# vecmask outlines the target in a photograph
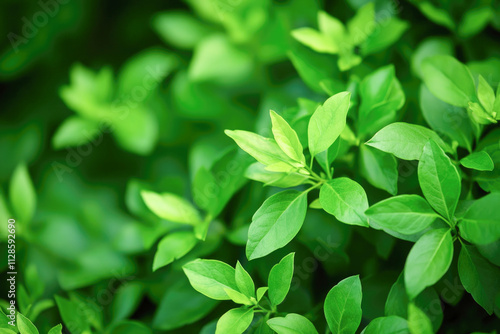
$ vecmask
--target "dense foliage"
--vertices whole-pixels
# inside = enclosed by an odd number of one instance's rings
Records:
[[[0,298],[0,333],[144,334],[161,332],[215,334],[267,333],[290,334],[493,333],[500,328],[500,102],[500,4],[492,0],[325,1],[275,0],[187,0],[183,3],[137,5],[125,1],[115,13],[98,2],[50,0],[0,14],[12,26],[2,28],[9,43],[0,55],[0,79],[7,82],[0,131],[0,204],[2,271],[7,280],[15,275],[15,289],[9,282]],[[99,18],[90,14],[99,7],[104,10]],[[6,259],[15,252],[15,262]]]

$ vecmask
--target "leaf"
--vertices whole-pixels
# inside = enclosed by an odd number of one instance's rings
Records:
[[[335,216],[340,221],[347,224],[363,226],[368,227],[367,219],[364,213],[368,207],[368,202],[366,194],[364,190],[357,182],[345,177],[341,177],[326,182],[321,188],[319,197],[321,205],[325,211]]]
[[[377,203],[372,206],[365,212],[368,217],[371,224],[379,226],[384,229],[407,235],[415,234],[424,230],[430,226],[439,216],[434,212],[425,199],[417,195],[401,195],[386,199]]]
[[[179,259],[188,253],[197,244],[198,240],[192,232],[193,231],[178,231],[167,235],[159,242],[157,250],[154,257],[153,266],[153,271],[154,271],[171,263],[175,260]]]
[[[409,303],[408,308],[408,327],[411,334],[434,334],[431,322],[425,313],[413,303]]]
[[[81,313],[80,305],[74,301],[66,299],[56,295],[55,298],[61,317],[65,325],[72,328],[72,331],[79,332],[85,332],[90,330],[89,320],[85,317],[81,317],[80,313]]]
[[[235,279],[235,269],[223,262],[215,260],[206,260],[198,259],[188,263],[183,266],[184,271],[194,289],[210,298],[217,300],[227,300],[231,299],[228,295],[225,289],[230,289],[238,291],[238,288]]]
[[[144,287],[142,283],[136,282],[130,282],[123,285],[118,288],[112,302],[111,309],[112,317],[113,321],[118,321],[126,319],[136,310],[140,303],[142,299],[144,291]]]
[[[461,159],[460,162],[464,167],[481,171],[492,171],[494,168],[494,162],[486,151],[478,151],[480,152],[475,152]]]
[[[495,298],[500,292],[500,286],[499,281],[500,273],[500,269],[492,264],[483,257],[481,255],[474,246],[462,244],[462,249],[461,249],[458,261],[458,272],[462,283],[466,291],[470,293],[478,304],[485,309],[487,313],[491,315],[493,313],[495,306]]]
[[[27,227],[33,218],[36,209],[37,197],[34,186],[31,179],[27,168],[25,164],[19,164],[14,171],[11,178],[9,188],[9,195],[12,209],[14,214],[17,220],[24,224]]]
[[[227,333],[242,334],[250,325],[253,319],[254,315],[254,310],[250,308],[245,308],[240,308],[232,309],[227,312],[218,320],[215,334],[223,334]]]
[[[294,29],[291,33],[294,38],[301,43],[307,46],[316,52],[336,54],[338,50],[337,46],[328,38],[318,31],[312,28],[306,27]]]
[[[157,34],[167,43],[182,49],[193,49],[210,31],[209,27],[205,25],[189,13],[182,11],[169,11],[156,14],[153,18],[152,25]]]
[[[408,324],[406,320],[400,317],[396,316],[389,316],[385,317],[380,317],[375,319],[371,321],[367,327],[363,330],[362,334],[382,334],[380,333],[389,334],[405,334],[409,333]]]
[[[361,282],[358,275],[352,276],[341,281],[329,291],[324,304],[324,311],[327,322],[332,334],[346,334],[355,333],[361,321],[362,312],[361,308],[362,294]]]
[[[477,89],[477,92],[478,98],[481,103],[483,107],[487,112],[491,114],[493,110],[493,108],[495,101],[495,93],[493,89],[483,77],[482,75],[479,75],[479,81]]]
[[[248,273],[242,266],[238,260],[236,267],[235,268],[235,278],[236,284],[240,292],[244,294],[246,296],[250,298],[250,297],[254,297],[255,299],[255,285],[251,277]]]
[[[396,119],[396,112],[403,107],[405,100],[405,95],[398,80],[395,75],[395,70],[393,65],[388,65],[371,73],[363,79],[359,87],[359,93],[361,97],[361,102],[358,119],[358,131],[361,136],[370,135],[392,122]]]
[[[93,140],[99,133],[102,137],[101,129],[98,122],[78,116],[71,116],[64,121],[58,128],[52,139],[52,145],[55,150],[59,149],[82,145]]]
[[[453,255],[453,243],[449,229],[436,229],[428,232],[421,237],[413,246],[406,260],[404,271],[406,291],[411,301],[418,296],[426,287],[435,284],[447,271],[451,263]]]
[[[418,178],[420,186],[425,197],[432,207],[439,213],[452,222],[461,191],[461,180],[458,171],[450,159],[437,144],[431,140],[425,145],[418,167]]]
[[[150,191],[144,190],[141,191],[141,195],[148,208],[160,218],[177,223],[196,225],[201,223],[201,218],[198,211],[194,208],[192,204],[188,202],[184,199],[172,193],[164,193],[160,194]]]
[[[319,29],[325,38],[331,44],[331,48],[335,51],[331,53],[338,53],[342,48],[346,38],[346,30],[342,22],[336,18],[331,16],[327,13],[319,9],[317,17]]]
[[[260,301],[264,295],[268,290],[268,287],[262,287],[258,288],[256,293],[257,301]]]
[[[418,125],[400,122],[396,122],[388,125],[376,133],[366,144],[385,152],[390,153],[399,158],[405,160],[419,160],[422,154],[425,144],[431,139],[447,152],[450,152],[451,150],[434,131]]]
[[[268,198],[262,205],[254,215],[249,229],[246,250],[247,258],[250,260],[265,256],[289,243],[298,233],[304,221],[307,209],[307,198],[306,194],[295,190],[286,190],[278,193]]]
[[[462,147],[466,147],[471,153],[472,149],[472,143],[473,131],[470,119],[465,109],[451,105],[442,101],[433,95],[431,93],[423,83],[420,89],[420,108],[421,106],[423,116],[432,129],[439,133],[444,135],[457,142]]]
[[[289,290],[292,279],[294,268],[294,257],[295,253],[291,253],[286,256],[277,264],[272,268],[269,274],[268,281],[268,294],[272,305],[277,305],[281,304],[287,295]]]
[[[267,166],[282,163],[289,164],[293,162],[281,149],[275,140],[263,137],[257,134],[251,132],[239,130],[225,130],[226,135],[230,137],[237,143],[240,148],[249,154],[261,163]]]
[[[360,170],[363,176],[369,183],[378,188],[386,191],[392,195],[396,195],[397,191],[398,171],[398,166],[396,158],[392,155],[373,148],[366,145],[360,145]]]
[[[62,328],[63,330],[62,324],[58,324],[60,325],[57,325],[51,328],[47,334],[62,334]]]
[[[184,278],[177,283],[169,286],[160,301],[155,313],[153,321],[153,328],[161,330],[171,330],[195,322],[204,317],[214,309],[218,305],[217,301],[210,299],[194,290]]]
[[[357,45],[361,43],[369,37],[372,33],[375,28],[376,24],[375,19],[375,5],[373,2],[369,2],[358,10],[353,18],[349,20],[347,24],[348,34],[348,38],[349,42],[353,45]]]
[[[458,225],[460,235],[468,241],[475,244],[482,245],[488,244],[496,241],[500,239],[500,212],[498,209],[498,203],[500,203],[500,193],[494,192],[474,201]]]
[[[249,166],[245,172],[245,176],[250,179],[264,183],[267,186],[273,186],[277,187],[284,188],[294,187],[302,184],[308,179],[308,175],[298,173],[294,172],[287,173],[283,172],[273,172],[266,170],[264,165],[258,162],[256,162]]]
[[[17,313],[17,326],[20,333],[21,334],[39,334],[38,330],[37,329],[30,320],[20,313]]]
[[[394,16],[390,18],[385,20],[384,20],[377,24],[373,31],[361,45],[361,53],[365,56],[379,52],[386,49],[393,44],[397,42],[410,26],[408,22],[401,20]]]
[[[267,321],[268,326],[278,334],[318,334],[318,333],[313,324],[306,318],[298,314],[290,313],[283,317],[276,317]]]
[[[427,58],[422,62],[421,67],[423,79],[426,85],[433,94],[440,99],[445,102],[452,105],[462,107],[467,107],[469,102],[477,99],[476,94],[474,81],[469,69],[453,57],[446,55],[437,55]]]
[[[343,130],[346,124],[346,118],[350,103],[350,92],[341,92],[327,99],[323,105],[318,107],[311,117],[308,127],[308,131],[309,149],[312,156],[314,156],[330,147],[339,136]]]
[[[485,28],[488,24],[490,20],[495,14],[492,8],[488,6],[480,6],[482,7],[475,8],[465,11],[464,15],[460,24],[458,27],[458,35],[462,37],[467,38],[472,36],[478,33]]]
[[[285,154],[292,159],[305,165],[306,161],[303,153],[303,149],[296,132],[290,126],[282,117],[275,112],[271,110],[270,114],[272,122],[272,131],[276,142]]]
[[[429,37],[422,41],[417,48],[413,53],[412,58],[412,70],[418,77],[422,77],[421,68],[421,64],[423,60],[431,56],[442,54],[445,55],[453,55],[454,49],[453,42],[449,38],[441,37],[436,37],[432,36],[434,37]],[[423,88],[430,94],[425,86],[426,85],[422,85]]]

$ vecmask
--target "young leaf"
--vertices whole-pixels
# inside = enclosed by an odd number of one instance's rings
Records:
[[[269,288],[268,293],[270,300],[273,305],[278,305],[282,303],[288,293],[292,279],[294,267],[294,253],[291,253],[286,256],[277,264],[272,268],[269,274],[268,281],[268,286]]]
[[[194,289],[210,298],[217,300],[227,300],[231,299],[228,295],[225,289],[230,289],[238,291],[238,288],[235,279],[235,269],[223,262],[214,260],[206,260],[198,259],[188,263],[183,266],[184,271]]]
[[[349,35],[349,42],[354,45],[358,45],[367,39],[369,35],[371,35],[376,26],[375,21],[375,6],[373,2],[369,2],[358,10],[356,14],[347,24],[348,31]]]
[[[288,190],[277,193],[266,200],[254,215],[249,229],[246,250],[247,258],[250,260],[262,257],[288,244],[295,236],[299,231],[304,221],[307,209],[307,198],[306,194],[295,190]]]
[[[298,314],[290,313],[283,317],[276,317],[269,320],[267,322],[269,326],[273,330],[278,334],[318,334],[317,330],[311,322],[305,317]]]
[[[329,42],[331,47],[335,51],[331,53],[338,53],[343,46],[342,42],[345,43],[346,34],[346,30],[342,22],[336,18],[331,16],[327,13],[321,10],[320,10],[317,17],[319,29],[323,35]]]
[[[258,162],[256,162],[249,166],[245,172],[245,176],[250,179],[264,183],[267,186],[274,186],[282,188],[294,187],[302,184],[308,179],[308,175],[296,173],[297,172],[284,173],[286,172],[272,172],[266,169],[264,165]]]
[[[82,145],[94,139],[101,131],[99,122],[76,115],[74,115],[66,119],[58,128],[52,139],[52,145],[55,150],[69,147]]]
[[[360,145],[360,170],[362,174],[369,183],[376,187],[387,191],[392,195],[396,195],[397,191],[398,171],[398,166],[396,158],[392,155],[373,148],[366,145]]]
[[[21,221],[27,226],[32,219],[35,212],[37,199],[35,189],[31,179],[27,168],[25,164],[19,164],[14,171],[10,180],[9,193],[11,205],[17,220]]]
[[[491,114],[492,113],[495,101],[495,93],[493,89],[483,77],[482,75],[479,75],[479,81],[477,89],[477,92],[478,98],[486,112],[490,113]]]
[[[241,334],[249,327],[253,319],[254,315],[253,309],[241,307],[241,308],[232,309],[227,312],[218,320],[215,334],[224,334],[228,333]]]
[[[362,294],[361,282],[358,276],[352,276],[341,281],[329,291],[324,304],[324,311],[327,322],[332,334],[354,334],[359,326],[361,320],[362,312],[361,308]]]
[[[500,239],[500,211],[498,208],[498,203],[500,203],[500,193],[494,192],[474,201],[462,219],[458,224],[460,235],[468,241],[472,243],[482,245],[494,242]]]
[[[145,190],[141,192],[142,197],[148,208],[160,218],[177,223],[196,225],[201,223],[201,218],[197,209],[193,207],[193,205],[177,195],[170,193],[164,193],[160,194]]]
[[[249,154],[261,163],[267,166],[279,163],[293,164],[293,162],[281,149],[275,140],[263,137],[257,134],[248,131],[238,130],[231,131],[229,130],[225,130],[226,135],[232,138],[240,148]]]
[[[17,326],[20,333],[21,334],[39,334],[38,330],[37,329],[30,320],[20,313],[17,313]]]
[[[268,287],[261,287],[257,289],[256,293],[257,301],[260,301],[264,295],[268,290]]]
[[[73,331],[86,332],[90,331],[89,320],[85,317],[81,317],[80,314],[81,309],[79,304],[72,300],[69,300],[56,295],[55,300],[59,310],[62,319],[64,323],[68,328],[70,325]]]
[[[469,102],[477,99],[476,94],[474,81],[472,75],[467,67],[451,56],[443,55],[436,55],[427,58],[422,62],[421,67],[424,82],[431,92],[440,99],[449,104],[461,107],[467,107]]]
[[[154,271],[173,262],[173,261],[182,257],[186,254],[197,244],[198,240],[195,236],[191,231],[180,231],[178,232],[174,232],[166,236],[159,242],[157,250],[154,257],[153,266],[153,271]]]
[[[339,136],[343,130],[346,124],[346,118],[350,103],[350,92],[341,92],[327,99],[323,105],[318,107],[310,119],[308,127],[308,131],[309,149],[312,156],[314,156],[330,147]]]
[[[384,229],[388,229],[395,232],[407,235],[415,234],[424,230],[430,226],[439,216],[434,212],[425,199],[417,195],[401,195],[392,197],[377,203],[372,206],[365,212],[369,219],[370,223],[372,221]]]
[[[386,49],[400,39],[400,38],[410,26],[408,22],[401,20],[394,16],[380,22],[373,31],[361,45],[360,47],[361,51],[361,54],[365,56],[379,52]]]
[[[485,151],[478,151],[480,152],[475,152],[467,156],[460,160],[460,162],[464,167],[481,171],[492,171],[494,168],[494,163],[489,154]]]
[[[272,131],[276,142],[285,154],[290,158],[297,162],[301,163],[305,165],[306,161],[303,153],[303,149],[296,132],[290,126],[282,117],[275,112],[271,110],[270,114],[272,123]]]
[[[366,144],[385,152],[390,153],[401,159],[408,160],[419,160],[422,154],[424,147],[429,140],[430,139],[434,140],[437,144],[447,152],[450,152],[451,150],[434,131],[418,125],[400,122],[396,122],[388,125],[376,133]]]
[[[461,184],[460,175],[448,156],[444,152],[437,144],[431,140],[425,145],[418,167],[418,178],[420,186],[425,197],[432,207],[451,222],[459,199],[461,188]]]
[[[254,297],[255,299],[255,286],[253,281],[251,277],[248,273],[242,266],[238,260],[236,267],[235,268],[235,280],[238,288],[241,293],[248,297]]]
[[[389,334],[403,334],[408,333],[408,324],[406,320],[400,317],[396,316],[389,316],[385,317],[380,317],[373,320],[369,323],[367,327],[363,330],[362,334],[382,334],[380,333]]]
[[[252,302],[249,297],[238,291],[228,288],[224,288],[224,290],[229,297],[234,303],[239,304],[250,306],[252,305]]]
[[[60,325],[57,325],[50,329],[48,333],[46,334],[62,334],[62,328],[63,330],[62,324],[58,324]]]
[[[363,188],[357,182],[345,177],[341,177],[329,181],[321,187],[319,197],[321,205],[325,211],[335,216],[341,222],[352,225],[368,226],[367,219],[364,213],[368,207],[368,202],[366,194]]]
[[[436,229],[428,232],[421,237],[413,246],[407,258],[404,269],[406,291],[411,301],[428,286],[430,286],[437,282],[447,271],[451,263],[453,255],[453,244],[451,234],[449,229]]]
[[[329,53],[334,54],[338,52],[337,46],[328,38],[324,34],[312,28],[306,27],[294,29],[291,33],[294,38],[301,43],[307,46],[313,50],[317,52],[324,53]]]
[[[493,265],[483,257],[481,255],[474,246],[462,244],[462,248],[458,260],[458,272],[462,283],[467,292],[471,294],[476,302],[484,308],[488,314],[492,315],[495,305],[495,299],[500,291],[500,286],[498,279],[500,276],[500,269]]]
[[[409,303],[408,308],[408,327],[411,334],[434,334],[431,322],[426,314],[419,308],[413,303]]]

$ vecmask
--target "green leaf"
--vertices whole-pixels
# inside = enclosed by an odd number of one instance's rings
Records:
[[[360,106],[358,120],[358,131],[361,136],[374,133],[395,120],[397,116],[396,112],[403,107],[405,100],[405,95],[398,80],[395,75],[395,70],[393,65],[389,65],[375,71],[364,78],[359,87],[359,92],[362,101]]]
[[[491,19],[495,14],[494,10],[488,6],[481,6],[476,8],[472,8],[466,11],[458,28],[458,35],[462,37],[467,38],[472,36],[478,33],[486,27]]]
[[[421,237],[413,246],[407,258],[404,269],[405,283],[407,293],[411,301],[418,296],[426,287],[435,284],[447,271],[451,263],[453,255],[453,243],[450,231],[449,229],[436,229],[428,232]]]
[[[460,160],[460,162],[464,167],[481,171],[492,171],[494,168],[494,162],[486,151],[478,151],[480,152],[475,152],[467,156]]]
[[[500,193],[494,192],[474,201],[462,219],[458,224],[460,235],[468,241],[472,243],[482,245],[494,242],[500,239],[500,212],[498,209],[498,203],[500,203]]]
[[[58,324],[60,325],[57,325],[50,329],[48,333],[46,334],[62,334],[62,328],[63,330],[62,324]]]
[[[193,231],[178,231],[167,235],[159,242],[157,250],[154,257],[153,266],[153,271],[157,271],[156,270],[171,263],[175,260],[179,259],[188,253],[197,244],[198,240],[192,232]]]
[[[396,43],[410,26],[411,25],[407,22],[394,17],[384,20],[377,24],[377,25],[373,31],[361,45],[361,53],[365,56],[379,52],[386,49],[393,44]]]
[[[408,324],[406,320],[400,317],[396,316],[389,316],[385,317],[380,317],[375,319],[371,321],[367,327],[363,330],[362,334],[382,334],[380,333],[389,334],[405,334],[409,333]]]
[[[246,296],[250,298],[250,297],[254,297],[255,299],[255,285],[251,277],[248,273],[242,266],[238,260],[236,267],[235,268],[235,278],[236,284],[240,292],[244,294]]]
[[[170,193],[165,193],[159,194],[154,192],[143,190],[141,193],[142,197],[148,208],[160,218],[177,223],[193,225],[201,224],[201,218],[197,209],[193,207],[193,205],[177,195]]]
[[[473,131],[470,119],[465,109],[448,104],[435,97],[427,88],[423,83],[420,89],[420,108],[421,106],[423,116],[432,129],[439,133],[444,135],[457,142],[462,147],[467,148],[471,153],[472,149],[472,143]]]
[[[192,49],[204,38],[210,33],[210,29],[196,18],[189,13],[181,11],[170,11],[159,13],[154,16],[152,23],[154,29],[159,36],[167,43],[182,49]]]
[[[298,314],[290,313],[283,317],[276,317],[267,321],[268,326],[278,334],[318,334],[318,333],[313,324],[306,318]]]
[[[341,21],[331,16],[327,13],[321,10],[320,9],[317,16],[319,29],[323,35],[330,45],[332,53],[338,53],[342,48],[346,38],[346,31],[345,27]]]
[[[16,218],[16,221],[20,221],[23,225],[28,226],[32,219],[36,210],[37,198],[34,186],[31,179],[27,168],[25,164],[19,164],[14,171],[10,180],[9,193],[11,206]]]
[[[194,290],[189,284],[186,279],[182,279],[178,282],[167,286],[166,292],[161,299],[155,313],[153,321],[153,328],[163,330],[171,330],[195,322],[204,317],[209,313],[217,306],[218,302],[214,300],[210,299]]]
[[[373,2],[369,2],[358,10],[353,18],[347,23],[348,35],[348,41],[353,45],[357,45],[361,43],[366,40],[369,35],[371,35],[376,26],[375,21],[375,5]]]
[[[224,288],[224,290],[229,297],[234,303],[239,304],[250,306],[253,304],[249,297],[238,291],[228,288]]]
[[[432,334],[434,333],[431,322],[426,314],[419,308],[413,303],[409,303],[408,308],[408,327],[411,334]]]
[[[130,282],[123,285],[118,288],[112,302],[111,309],[112,317],[113,321],[118,321],[126,319],[133,314],[139,305],[142,299],[144,291],[144,287],[142,283],[138,282]]]
[[[99,133],[102,137],[101,129],[99,125],[96,121],[90,120],[76,115],[68,118],[60,125],[52,139],[52,147],[57,150],[64,148],[82,145],[93,140]]]
[[[418,77],[422,77],[421,68],[421,64],[423,60],[431,56],[442,54],[443,55],[453,55],[454,49],[453,43],[450,38],[442,37],[433,37],[435,36],[424,39],[413,53],[412,58],[412,70]],[[426,85],[421,85],[424,87]]]
[[[285,154],[292,159],[297,162],[301,163],[305,165],[306,161],[303,153],[303,149],[296,132],[290,126],[282,117],[275,112],[271,110],[270,114],[272,122],[272,131],[276,142]]]
[[[84,332],[89,331],[90,326],[89,321],[86,317],[81,317],[81,312],[80,305],[74,301],[66,299],[56,295],[55,298],[61,317],[65,325],[72,328],[72,331],[79,332]]]
[[[238,288],[235,279],[235,269],[223,262],[215,260],[206,260],[198,259],[188,263],[183,266],[184,271],[194,289],[210,298],[217,300],[227,300],[231,299],[228,295],[225,289],[230,289],[238,291]]]
[[[336,45],[327,37],[320,32],[312,28],[306,27],[294,29],[291,33],[294,38],[301,43],[307,46],[313,50],[317,52],[324,53],[329,53],[334,54],[338,53],[338,49]]]
[[[306,194],[295,190],[286,190],[278,193],[268,198],[253,216],[248,235],[248,240],[246,248],[246,256],[250,260],[265,256],[289,243],[298,233],[304,221],[307,209],[307,198]]]
[[[366,194],[363,188],[357,182],[345,177],[340,177],[327,182],[320,188],[320,202],[325,211],[335,216],[340,221],[347,224],[363,226],[368,227],[367,219],[364,213],[368,207],[368,202]]]
[[[20,313],[17,313],[17,326],[20,333],[21,334],[39,334],[38,330],[37,329],[30,320]]]
[[[272,305],[277,305],[281,304],[287,295],[289,290],[292,279],[294,268],[294,257],[295,253],[291,253],[286,256],[277,264],[272,268],[269,274],[268,281],[268,288],[269,286],[268,294]]]
[[[361,305],[362,297],[362,293],[361,282],[358,275],[352,276],[341,281],[330,290],[326,298],[324,305],[324,311],[327,322],[330,329],[333,334],[354,334],[359,326],[362,315]]]
[[[474,81],[469,69],[464,65],[451,56],[443,55],[436,55],[427,58],[422,62],[421,67],[424,82],[429,89],[436,97],[449,104],[461,107],[467,107],[469,102],[477,99],[476,94]]]
[[[341,92],[327,99],[323,105],[318,107],[311,117],[308,127],[309,150],[313,156],[329,148],[339,136],[343,130],[346,124],[346,118],[350,103],[350,92]]]
[[[218,320],[215,334],[224,334],[228,333],[241,334],[249,327],[253,319],[254,315],[254,311],[250,308],[245,308],[244,307],[240,308],[232,309],[227,312]]]
[[[420,186],[425,197],[432,207],[451,222],[460,196],[461,188],[461,180],[457,169],[449,158],[445,153],[437,144],[431,140],[425,145],[418,167],[418,178]]]
[[[462,244],[462,248],[458,260],[458,272],[462,283],[467,292],[471,294],[476,302],[484,308],[490,315],[493,313],[495,306],[495,298],[500,292],[500,286],[498,283],[498,279],[500,276],[500,269],[493,265],[482,256],[474,246]]]
[[[264,295],[268,290],[268,287],[262,287],[258,288],[256,293],[257,301],[260,301]]]
[[[477,89],[477,92],[478,98],[486,112],[490,113],[491,114],[492,113],[495,101],[495,93],[493,89],[483,77],[482,75],[479,75],[479,81]]]
[[[438,8],[433,5],[431,1],[424,1],[416,3],[419,8],[424,15],[433,22],[446,27],[451,30],[455,30],[455,24],[452,17],[450,15],[445,9]]]
[[[263,137],[257,134],[251,132],[240,130],[225,130],[225,133],[235,141],[240,148],[249,154],[261,163],[267,166],[281,163],[290,164],[290,170],[292,165],[296,165],[281,149],[275,140]]]
[[[147,326],[137,321],[125,320],[116,323],[111,325],[107,332],[110,334],[152,334],[151,329]]]
[[[401,159],[408,160],[419,160],[422,154],[425,144],[431,139],[447,152],[450,152],[451,150],[434,131],[418,125],[400,122],[396,122],[388,125],[376,133],[366,144],[385,152],[390,153]]]
[[[378,188],[385,190],[392,195],[396,195],[397,191],[398,171],[398,166],[396,158],[392,155],[373,148],[366,145],[360,145],[360,170],[362,175],[369,183]]]
[[[408,235],[414,234],[422,231],[429,227],[439,216],[434,212],[425,199],[417,195],[401,195],[386,199],[377,203],[372,206],[365,212],[369,219],[370,223],[392,231],[403,234]]]
[[[292,172],[287,173],[285,172],[273,172],[266,170],[264,165],[258,162],[256,162],[248,167],[245,173],[245,176],[250,179],[264,183],[267,186],[273,186],[277,187],[284,188],[294,187],[302,184],[308,179],[308,175]]]

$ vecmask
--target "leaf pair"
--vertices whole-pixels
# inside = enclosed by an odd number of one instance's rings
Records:
[[[20,333],[21,334],[39,334],[38,330],[30,320],[20,313],[17,313],[17,327]],[[59,324],[50,329],[47,334],[62,334],[62,326],[63,325]],[[15,331],[7,329],[2,329],[2,331],[6,331],[5,334],[16,333]]]

